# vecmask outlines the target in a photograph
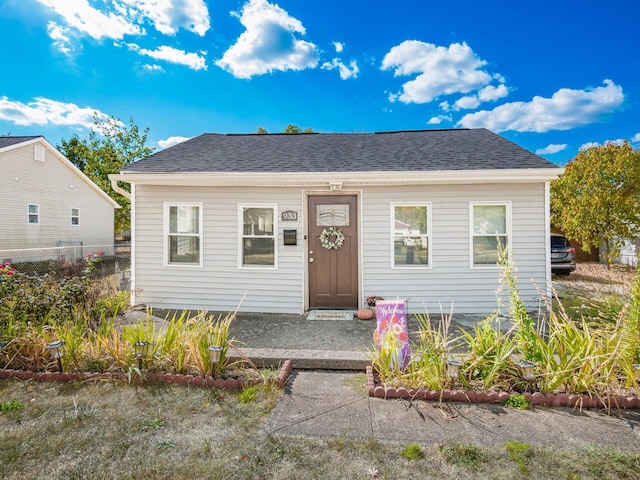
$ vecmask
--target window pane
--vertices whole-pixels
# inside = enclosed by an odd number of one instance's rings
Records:
[[[243,235],[261,235],[272,236],[274,233],[274,212],[272,208],[245,208],[243,212]]]
[[[394,257],[395,265],[428,265],[428,241],[427,237],[396,237],[394,245]]]
[[[477,236],[473,238],[473,252],[474,264],[479,265],[493,265],[497,264],[499,256],[498,253],[498,247],[499,243],[502,248],[507,248],[507,238],[504,236],[499,237],[493,236]]]
[[[502,205],[480,205],[473,207],[473,230],[475,235],[506,235],[506,206]]]
[[[169,237],[169,263],[200,263],[200,258],[199,252],[200,250],[200,241],[199,237],[191,236],[185,236],[173,235]]]
[[[398,235],[414,235],[427,234],[427,206],[395,206],[395,233]]]
[[[273,266],[275,257],[274,252],[274,238],[243,238],[243,265],[266,265]]]
[[[345,204],[333,204],[329,205],[316,205],[316,220],[317,226],[349,226],[349,205]]]
[[[39,207],[38,205],[30,204],[28,206],[28,212],[30,213],[37,214],[38,212]]]
[[[199,207],[195,206],[171,206],[169,216],[169,233],[182,233],[199,234]]]

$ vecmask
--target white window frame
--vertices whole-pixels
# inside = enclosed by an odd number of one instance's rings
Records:
[[[238,204],[238,269],[278,270],[278,208],[277,204]],[[244,238],[272,238],[274,243],[274,265],[243,265],[244,243]],[[251,208],[273,209],[273,235],[244,235],[244,210]]]
[[[70,210],[70,225],[75,227],[80,225],[80,209],[75,207],[71,207]],[[74,223],[74,218],[76,218],[78,223]],[[74,214],[74,210],[78,212],[75,216]]]
[[[392,202],[390,205],[390,223],[391,243],[390,247],[391,255],[391,269],[432,269],[432,206],[431,202],[413,202],[409,203],[403,202]],[[427,224],[427,233],[424,235],[409,235],[413,237],[419,236],[427,238],[427,250],[428,256],[427,260],[428,264],[424,265],[420,264],[412,265],[395,265],[395,241],[397,237],[405,237],[396,235],[395,228],[395,224],[396,220],[395,215],[395,207],[426,207],[427,211],[427,216],[426,220]]]
[[[203,220],[204,214],[203,207],[203,203],[193,202],[165,202],[164,205],[163,225],[164,241],[163,265],[167,267],[181,267],[192,268],[203,267],[204,234],[203,231]],[[170,262],[170,245],[169,241],[170,233],[170,207],[195,207],[199,209],[198,224],[198,233],[195,234],[181,233],[180,236],[190,236],[199,238],[199,258],[198,262],[189,263],[183,262]]]
[[[30,225],[39,225],[40,223],[40,208],[39,204],[33,204],[31,203],[27,205],[27,224]],[[36,221],[37,222],[31,222],[30,220],[32,215],[35,215]],[[36,212],[31,212],[31,206],[36,207]]]
[[[508,253],[509,258],[511,257],[512,245],[512,206],[510,201],[475,201],[469,203],[469,260],[471,269],[497,269],[499,268],[497,264],[474,264],[474,238],[476,235],[474,231],[474,207],[479,206],[501,206],[505,207],[505,213],[506,217],[505,222],[505,227],[506,233],[500,236],[506,237]],[[478,236],[486,237],[490,235],[477,235]]]

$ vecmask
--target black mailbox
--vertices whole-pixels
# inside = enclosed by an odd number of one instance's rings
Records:
[[[284,245],[297,245],[297,230],[284,230],[284,234],[283,237],[284,241]]]

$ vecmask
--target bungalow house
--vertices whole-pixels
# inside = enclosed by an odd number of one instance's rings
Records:
[[[2,226],[0,230],[0,260],[15,263],[48,260],[81,256],[99,249],[108,254],[113,252],[114,236],[114,212],[118,205],[42,136],[0,136],[0,219]]]
[[[132,288],[138,292],[135,302],[157,308],[233,311],[246,293],[241,312],[301,313],[314,309],[339,308],[355,309],[366,305],[366,298],[375,295],[390,299],[407,299],[410,311],[440,312],[440,305],[460,313],[489,313],[495,309],[499,275],[497,244],[507,245],[516,264],[521,295],[529,307],[538,308],[541,292],[550,287],[549,184],[563,169],[484,128],[348,134],[204,134],[133,163],[110,177],[115,188],[121,181],[132,185]]]

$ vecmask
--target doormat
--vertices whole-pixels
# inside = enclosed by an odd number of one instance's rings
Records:
[[[311,310],[306,319],[309,320],[336,320],[340,321],[353,320],[355,312],[354,311],[334,310]]]

